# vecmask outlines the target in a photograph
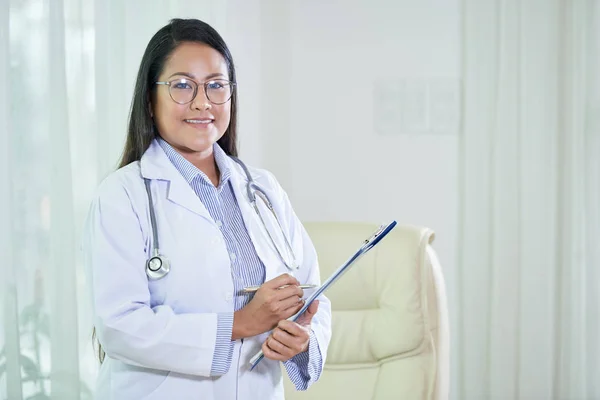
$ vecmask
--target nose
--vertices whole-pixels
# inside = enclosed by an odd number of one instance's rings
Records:
[[[201,86],[199,86],[197,92],[196,96],[190,104],[191,109],[202,110],[208,110],[212,108],[212,104],[211,103],[206,95],[204,88]]]

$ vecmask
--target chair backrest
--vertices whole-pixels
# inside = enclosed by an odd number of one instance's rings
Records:
[[[448,376],[449,372],[447,307],[443,276],[435,253],[430,245],[434,237],[434,232],[427,228],[398,225],[385,239],[366,255],[326,293],[332,303],[332,319],[333,333],[322,378],[306,392],[296,392],[286,376],[285,381],[286,399],[390,399],[446,399],[448,395]],[[344,262],[378,226],[373,224],[340,222],[331,223],[320,222],[304,224],[317,250],[323,281]]]

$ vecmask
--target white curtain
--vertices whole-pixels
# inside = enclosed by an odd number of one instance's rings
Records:
[[[600,187],[600,48],[599,3],[592,0],[463,0],[463,125],[460,149],[459,276],[454,289],[459,299],[453,318],[452,393],[454,399],[600,399],[600,393]]]
[[[3,184],[0,196],[0,343],[0,399],[90,399],[98,367],[92,345],[92,323],[79,252],[81,227],[91,199],[100,180],[116,167],[125,136],[127,115],[138,65],[145,47],[152,34],[174,17],[193,17],[202,19],[214,26],[226,38],[232,22],[227,19],[227,1],[154,1],[151,6],[146,0],[0,0],[0,174]]]

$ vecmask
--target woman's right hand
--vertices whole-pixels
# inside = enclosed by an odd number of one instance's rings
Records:
[[[274,329],[280,321],[288,318],[297,313],[302,307],[304,303],[302,298],[303,292],[297,279],[288,274],[283,274],[273,279],[266,282],[258,289],[253,298],[245,307],[234,313],[234,319],[232,335],[232,340],[254,336]]]

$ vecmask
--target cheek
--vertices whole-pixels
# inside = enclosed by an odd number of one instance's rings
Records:
[[[161,131],[167,130],[171,127],[175,126],[180,123],[183,118],[184,120],[185,110],[182,106],[172,102],[164,104],[159,104],[155,111],[157,124],[162,133],[167,133]]]
[[[231,113],[231,108],[230,103],[228,103],[219,108],[219,114],[218,118],[219,124],[219,128],[220,128],[224,131],[226,130],[229,125],[230,121]]]

